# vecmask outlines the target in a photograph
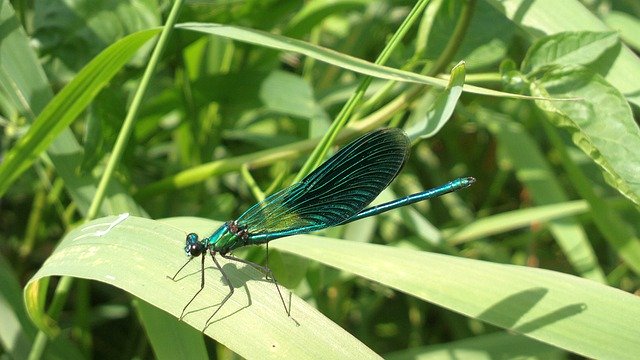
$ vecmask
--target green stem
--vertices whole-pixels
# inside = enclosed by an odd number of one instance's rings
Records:
[[[42,215],[45,205],[47,197],[47,192],[44,185],[38,187],[33,202],[33,206],[29,215],[26,231],[25,238],[18,251],[21,260],[25,260],[30,256],[37,238],[37,233],[40,227]]]
[[[457,52],[469,26],[472,17],[476,2],[476,0],[465,0],[463,6],[459,20],[457,23],[452,35],[445,48],[440,55],[429,69],[426,75],[430,76],[434,76],[445,71],[447,66],[452,60]]]
[[[251,174],[246,163],[241,166],[241,175],[246,183],[257,202],[264,200],[265,194],[260,188]]]
[[[48,340],[47,335],[43,331],[39,331],[36,335],[27,360],[37,360],[41,358],[43,354],[47,344]]]
[[[111,156],[106,166],[97,188],[95,195],[85,218],[88,221],[94,219],[97,215],[103,200],[106,194],[106,190],[115,170],[116,166],[120,161],[132,132],[135,119],[137,115],[145,93],[149,85],[152,76],[155,71],[160,57],[167,44],[170,35],[176,22],[178,15],[184,0],[176,0],[168,17],[157,44],[151,56],[147,67],[144,73],[139,86],[134,96],[129,110],[117,139]]]
[[[355,92],[343,107],[329,130],[322,139],[311,155],[307,160],[295,179],[294,182],[299,181],[322,162],[330,146],[335,140],[338,134],[346,125],[353,112],[363,98],[366,91],[372,80],[371,76],[367,76],[362,81]],[[419,0],[382,51],[374,63],[381,66],[387,61],[411,27],[419,18],[430,0]]]

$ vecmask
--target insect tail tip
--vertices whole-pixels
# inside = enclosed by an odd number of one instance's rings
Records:
[[[470,186],[477,181],[474,177],[463,177],[452,181],[452,183],[455,183],[456,187],[456,189],[462,189],[466,188]]]

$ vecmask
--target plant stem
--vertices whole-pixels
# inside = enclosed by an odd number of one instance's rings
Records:
[[[132,132],[133,132],[133,125],[152,76],[156,68],[161,55],[167,44],[170,35],[176,22],[178,15],[184,0],[176,0],[170,12],[150,59],[139,86],[133,98],[132,102],[117,139],[111,156],[108,161],[92,202],[84,220],[91,220],[96,217],[106,193],[107,186],[113,175],[116,166],[120,161]]]
[[[426,73],[429,76],[434,76],[445,71],[448,64],[451,62],[459,48],[465,35],[470,23],[474,8],[475,8],[476,0],[465,0],[463,6],[460,16],[452,35],[447,44],[447,45],[440,55]]]
[[[366,91],[372,80],[371,76],[367,76],[362,81],[355,92],[346,103],[336,118],[328,132],[327,132],[299,172],[294,181],[297,182],[319,165],[323,160],[331,144],[334,142],[337,135],[347,124],[353,112],[364,96]],[[430,0],[420,0],[413,8],[377,58],[374,64],[383,65],[387,61],[411,27],[419,18]]]

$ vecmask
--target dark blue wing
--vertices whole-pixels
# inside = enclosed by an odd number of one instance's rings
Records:
[[[381,191],[386,188],[399,172],[408,156],[409,140],[402,130],[393,128],[378,130],[365,134],[342,149],[298,183],[271,195],[261,202],[253,206],[237,219],[237,224],[249,231],[249,242],[260,243],[284,236],[313,231],[340,224],[357,214],[376,198]]]

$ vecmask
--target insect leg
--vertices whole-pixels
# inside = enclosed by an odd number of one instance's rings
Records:
[[[218,261],[217,261],[213,252],[210,252],[212,258],[216,266],[221,273],[229,288],[229,292],[221,302],[217,309],[214,312],[208,319],[205,324],[203,331],[209,326],[211,320],[223,306],[234,293],[234,289],[227,274],[224,272]],[[222,256],[226,258],[223,254]]]
[[[287,309],[285,301],[278,284],[275,278],[271,269],[266,266],[264,266],[239,258],[235,257],[231,255],[221,254],[224,258],[230,260],[239,262],[250,266],[256,269],[264,274],[268,280],[272,280],[275,285],[284,307],[285,311],[290,318],[290,314],[291,308]]]
[[[188,307],[195,299],[198,295],[203,289],[205,285],[205,280],[204,267],[205,257],[203,254],[201,264],[201,287],[191,299],[184,307],[180,316],[179,320],[182,320],[185,315],[185,312]],[[178,269],[178,274],[186,265],[186,264],[179,270]],[[187,263],[188,264],[193,258],[191,258]],[[173,280],[177,274],[177,273],[175,274]]]
[[[172,279],[170,280],[176,281],[176,278],[179,273],[193,260],[193,257],[190,257],[186,263],[181,267],[179,269],[174,275],[173,277],[169,277],[167,274],[167,278]]]

